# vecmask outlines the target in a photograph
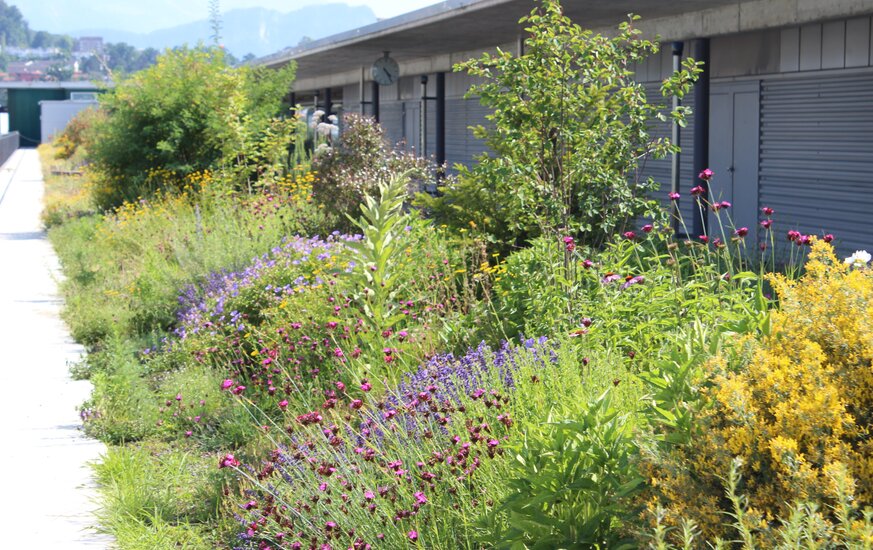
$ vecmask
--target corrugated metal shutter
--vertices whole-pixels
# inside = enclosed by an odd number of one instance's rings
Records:
[[[690,195],[690,190],[696,183],[696,176],[693,172],[693,156],[694,126],[693,115],[688,117],[686,128],[681,128],[680,139],[681,154],[680,159],[680,193],[682,197],[680,201],[681,212],[690,232],[693,217],[694,205]],[[653,196],[658,199],[666,206],[669,202],[667,195],[671,188],[671,157],[662,159],[647,159],[642,167],[640,180],[644,181],[647,177],[651,177],[660,184],[660,189]],[[671,123],[654,120],[650,129],[650,137],[655,138],[670,138],[672,134]],[[664,104],[667,100],[660,94],[660,83],[644,83],[647,99],[651,102]],[[683,105],[694,109],[693,93],[689,93],[683,101]]]
[[[839,76],[820,74],[813,76],[763,81],[761,104],[760,203],[776,210],[776,229],[780,242],[788,228],[812,234],[832,233],[837,236],[838,249],[843,252],[873,247],[873,124],[873,73]]]
[[[403,116],[403,106],[402,102],[382,102],[380,105],[380,123],[385,133],[386,137],[393,146],[404,139]]]
[[[455,164],[473,165],[474,157],[486,151],[487,147],[483,141],[474,137],[470,127],[479,125],[488,126],[489,122],[486,118],[489,110],[480,104],[478,99],[468,99],[459,98],[446,100],[446,148],[447,162],[450,168]]]

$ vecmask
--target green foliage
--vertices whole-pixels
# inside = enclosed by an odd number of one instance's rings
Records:
[[[363,201],[365,196],[377,193],[380,185],[400,176],[417,182],[421,187],[433,181],[433,167],[424,159],[396,150],[388,143],[380,126],[370,118],[348,113],[343,119],[343,131],[337,143],[329,147],[316,148],[311,168],[319,175],[313,186],[314,197],[321,202],[330,204],[341,214],[356,215],[359,204]],[[318,126],[316,126],[316,140],[318,136]]]
[[[483,230],[500,226],[499,235],[503,241],[516,242],[543,233],[553,235],[562,230],[597,248],[638,218],[658,215],[657,204],[647,196],[657,183],[638,179],[638,164],[649,157],[661,158],[676,149],[665,140],[651,137],[648,126],[658,117],[659,106],[648,102],[641,85],[634,82],[631,65],[658,51],[657,44],[642,38],[631,22],[622,23],[616,36],[609,38],[583,30],[563,15],[558,1],[548,0],[521,21],[529,34],[521,57],[499,49],[496,55],[487,54],[456,66],[484,82],[474,85],[468,93],[490,109],[490,128],[478,127],[474,133],[485,140],[493,153],[480,156],[474,168],[462,169],[458,185],[448,185],[435,208],[438,215],[460,226],[484,222]],[[670,76],[663,84],[664,94],[684,95],[700,70],[694,60],[687,60],[681,70]],[[681,108],[669,113],[669,117],[683,125],[687,109]]]
[[[111,448],[100,463],[94,467],[99,489],[104,502],[98,514],[102,530],[112,533],[121,548],[146,549],[177,547],[196,548],[214,547],[222,532],[231,526],[217,521],[224,478],[214,467],[217,458],[202,456],[163,445],[150,445]]]
[[[612,409],[610,394],[608,390],[571,418],[548,422],[544,432],[526,436],[516,455],[507,485],[509,493],[498,510],[508,515],[508,530],[500,535],[496,547],[510,549],[591,548],[630,549],[635,547],[628,539],[622,540],[621,520],[630,517],[628,501],[644,480],[635,472],[633,461],[637,449],[628,414]]]
[[[258,157],[260,133],[270,119],[279,114],[282,100],[293,76],[293,67],[268,74],[263,70],[229,68],[218,51],[180,49],[163,54],[154,66],[130,76],[101,97],[101,105],[108,117],[97,129],[100,139],[94,141],[89,151],[95,167],[101,176],[96,191],[98,203],[103,206],[117,206],[124,201],[150,195],[159,186],[179,189],[185,175],[210,168],[217,163],[257,170],[250,157]]]

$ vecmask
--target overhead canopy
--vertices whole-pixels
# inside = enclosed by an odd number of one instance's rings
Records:
[[[294,59],[298,65],[298,82],[315,82],[329,75],[349,73],[343,80],[347,83],[355,82],[354,74],[369,65],[386,50],[400,63],[462,51],[484,50],[499,44],[513,43],[523,31],[518,20],[532,11],[538,3],[530,0],[450,0],[406,14],[325,38],[257,60],[257,64],[276,68]],[[586,28],[598,29],[615,27],[631,13],[643,16],[643,22],[668,18],[681,14],[723,8],[738,10],[741,2],[733,0],[565,0],[564,11],[572,20]],[[687,24],[686,36],[662,36],[666,39],[686,38],[703,29]],[[724,28],[723,33],[734,31],[729,21],[720,23]]]

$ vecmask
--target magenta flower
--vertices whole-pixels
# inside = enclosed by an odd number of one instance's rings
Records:
[[[242,506],[246,510],[250,510],[257,507],[257,502],[253,500],[249,501]]]
[[[608,284],[618,280],[622,277],[618,274],[614,273],[607,273],[601,280],[602,285],[603,284]]]
[[[355,399],[351,401],[350,406],[352,409],[356,410],[360,409],[363,405],[363,401],[360,399]]]
[[[739,237],[744,237],[748,234],[749,230],[747,227],[741,227],[735,231],[735,234]]]
[[[827,243],[831,243],[835,238],[833,234],[827,234],[823,236],[822,240]]]
[[[365,392],[369,392],[372,388],[372,385],[365,379],[363,379],[361,384],[360,389]]]
[[[590,318],[586,317],[586,318],[581,319],[580,324],[581,322],[581,325],[587,328],[588,326],[589,328],[592,323],[592,321]]]
[[[219,464],[219,468],[236,467],[240,465],[240,462],[235,458],[233,454],[228,454],[220,460]]]
[[[790,241],[794,242],[801,238],[801,233],[795,230],[791,230],[787,232],[787,239]]]
[[[572,236],[564,236],[563,239],[562,239],[565,245],[565,249],[570,252],[574,251],[575,249],[575,245],[574,240]]]
[[[425,504],[429,501],[428,500],[424,493],[419,491],[420,492],[415,492],[413,496],[414,496],[418,504],[421,505]]]
[[[342,358],[344,355],[344,354],[341,348],[338,347],[334,349],[334,356],[338,358]]]
[[[706,190],[703,186],[698,185],[692,188],[691,191],[692,196],[699,196],[705,194]]]
[[[419,536],[417,532],[418,531],[413,530],[408,532],[408,537],[412,542],[417,541]]]
[[[590,269],[594,265],[592,261],[589,259],[585,259],[584,261],[583,259],[582,266],[586,269]]]
[[[772,225],[773,221],[771,219],[767,219],[760,222],[761,227],[765,229],[770,229]]]
[[[246,389],[246,386],[242,385],[237,385],[231,392],[235,395],[239,395],[243,393]]]
[[[634,231],[628,231],[624,233],[623,232],[623,237],[628,240],[634,240],[636,239],[636,235]]]
[[[228,390],[234,386],[234,381],[230,379],[227,379],[223,381],[221,386],[223,390]]]
[[[650,233],[653,229],[653,225],[651,224],[646,224],[640,229],[645,233]]]
[[[699,173],[698,177],[702,180],[707,182],[711,180],[714,174],[714,173],[711,169],[707,168],[705,169]]]
[[[705,244],[709,242],[709,237],[706,235],[701,235],[697,238],[699,238],[699,240]]]
[[[769,207],[763,207],[761,210],[764,215],[768,216],[772,216],[774,212],[773,208]]]
[[[669,195],[668,196],[671,201],[676,201],[680,199],[681,195],[680,193],[676,192],[671,192],[667,194]]]
[[[278,405],[281,410],[285,410],[288,406],[288,402],[287,400],[283,400],[279,402]]]

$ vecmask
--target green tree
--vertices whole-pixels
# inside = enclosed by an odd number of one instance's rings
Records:
[[[108,115],[96,128],[90,152],[92,162],[102,176],[96,195],[102,206],[110,206],[148,194],[158,188],[169,189],[181,185],[184,176],[193,172],[221,166],[248,165],[258,157],[249,150],[266,134],[275,139],[275,129],[270,127],[270,120],[278,114],[294,74],[293,66],[281,71],[228,68],[221,50],[187,49],[183,48],[160,55],[155,65],[120,80],[115,88],[101,95],[101,105]]]
[[[486,141],[492,152],[482,155],[472,169],[461,168],[459,181],[445,187],[441,198],[422,201],[442,217],[468,227],[470,221],[500,239],[516,242],[544,233],[569,232],[587,244],[599,246],[639,217],[656,215],[658,204],[647,196],[657,183],[638,178],[638,165],[648,157],[662,157],[676,150],[667,140],[653,138],[648,130],[662,107],[648,102],[642,86],[633,81],[632,65],[658,50],[658,44],[641,38],[631,20],[622,24],[612,39],[583,29],[564,16],[558,0],[546,0],[522,21],[528,34],[521,57],[501,50],[455,66],[482,81],[470,89],[467,97],[476,97],[491,110],[489,128],[477,127],[473,133]],[[694,60],[687,60],[681,69],[663,82],[663,95],[685,94],[699,70]],[[684,124],[685,109],[681,108],[666,115]]]
[[[0,44],[11,46],[26,47],[30,44],[30,30],[27,23],[20,12],[17,7],[8,5],[4,0],[0,0]]]

